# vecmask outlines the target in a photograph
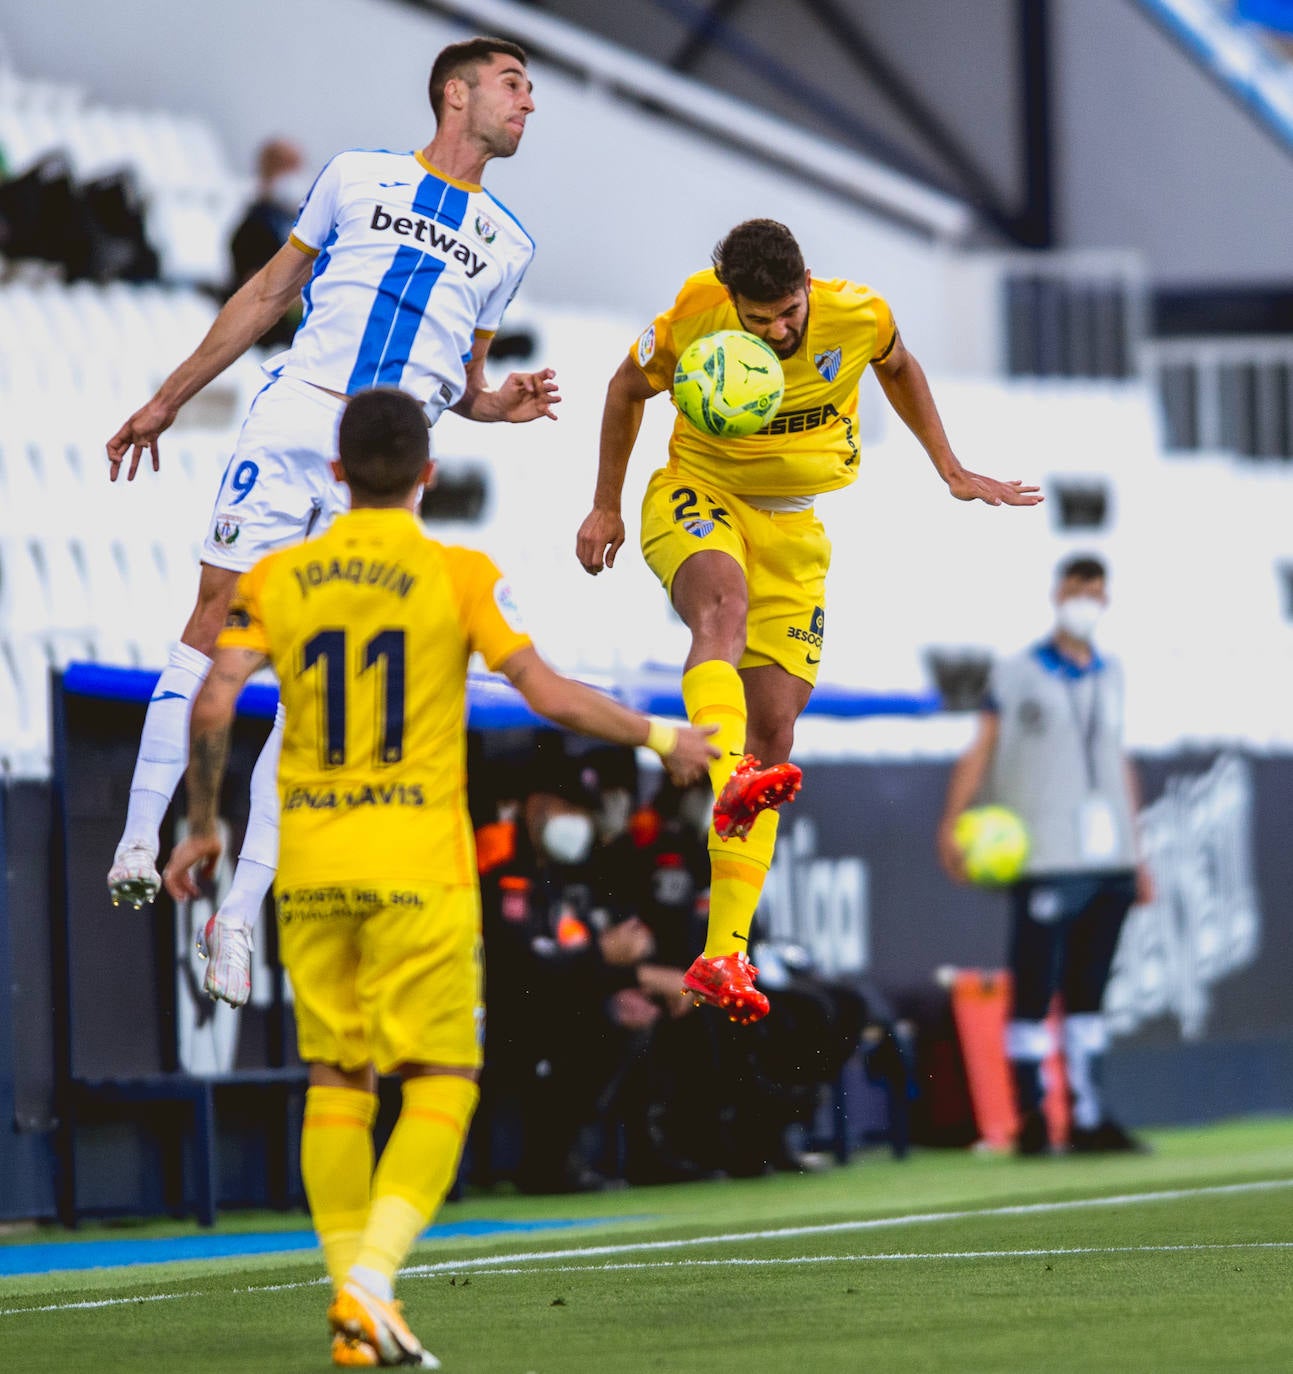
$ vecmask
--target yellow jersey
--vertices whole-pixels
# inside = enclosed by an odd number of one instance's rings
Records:
[[[477,880],[474,841],[466,805],[466,691],[468,660],[478,650],[492,670],[532,642],[521,628],[510,588],[491,558],[478,551],[442,545],[426,537],[414,515],[405,509],[365,509],[343,513],[320,538],[270,553],[241,577],[219,645],[266,653],[278,678],[286,719],[278,777],[281,813],[279,887],[357,882],[470,884]]]
[[[843,279],[811,280],[807,325],[796,354],[782,361],[786,386],[781,406],[772,420],[754,435],[724,439],[704,434],[678,412],[670,441],[668,470],[702,480],[737,495],[807,496],[844,487],[856,479],[860,456],[857,428],[858,387],[867,363],[887,357],[897,336],[889,304],[869,288]],[[688,277],[671,309],[660,315],[635,343],[630,355],[655,389],[671,391],[677,357],[693,340],[716,331],[743,328],[729,294],[711,268]]]

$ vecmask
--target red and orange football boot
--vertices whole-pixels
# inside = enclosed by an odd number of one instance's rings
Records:
[[[776,807],[793,799],[802,785],[802,772],[796,765],[786,762],[764,767],[753,755],[746,754],[740,761],[719,794],[713,809],[713,825],[720,839],[745,838],[760,812]]]
[[[731,1021],[749,1025],[769,1014],[768,998],[754,986],[753,980],[758,974],[757,968],[750,963],[745,953],[739,952],[710,959],[702,955],[697,957],[683,978],[683,995],[693,994],[697,1006],[704,1002],[727,1012]]]

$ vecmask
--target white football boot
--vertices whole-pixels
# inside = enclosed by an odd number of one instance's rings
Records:
[[[161,878],[156,866],[157,850],[145,841],[122,841],[115,852],[113,864],[107,875],[108,890],[114,907],[127,902],[137,909],[154,901],[161,887]]]
[[[252,929],[241,922],[224,919],[217,913],[209,918],[196,943],[199,956],[207,961],[203,987],[208,996],[214,1000],[223,1000],[235,1008],[242,1007],[249,999],[251,988],[251,956],[254,946]]]

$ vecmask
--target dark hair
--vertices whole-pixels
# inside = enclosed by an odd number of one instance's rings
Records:
[[[349,400],[341,416],[338,432],[338,455],[354,497],[374,503],[405,496],[417,482],[429,456],[429,429],[424,411],[409,394],[394,388],[376,388],[359,392]]]
[[[448,45],[437,55],[431,70],[428,86],[429,101],[437,122],[441,117],[445,87],[450,79],[463,78],[472,88],[478,83],[478,67],[497,54],[512,56],[524,66],[529,61],[526,52],[519,44],[501,38],[481,36]]]
[[[1057,580],[1074,579],[1081,581],[1107,580],[1107,571],[1105,563],[1096,555],[1085,553],[1072,555],[1063,560],[1057,568]]]
[[[538,732],[533,748],[522,769],[524,776],[523,790],[526,797],[538,794],[556,796],[570,805],[591,811],[597,811],[601,800],[601,786],[597,770],[589,761],[566,753],[564,737],[557,731],[544,729]]]
[[[805,264],[798,244],[787,227],[771,219],[752,219],[737,225],[716,246],[712,255],[713,266],[718,279],[734,297],[738,295],[755,302],[765,303],[779,300],[800,288],[804,284]]]

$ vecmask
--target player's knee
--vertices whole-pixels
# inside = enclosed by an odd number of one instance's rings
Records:
[[[745,645],[747,607],[744,598],[728,595],[716,590],[714,594],[692,609],[685,618],[696,641],[724,647],[729,652],[723,656],[730,657],[733,652],[739,655]]]

